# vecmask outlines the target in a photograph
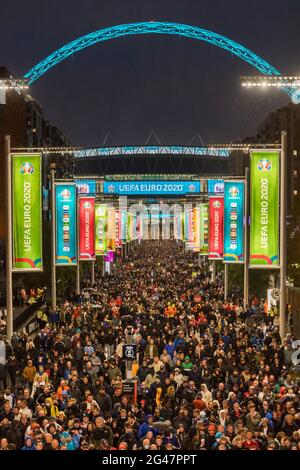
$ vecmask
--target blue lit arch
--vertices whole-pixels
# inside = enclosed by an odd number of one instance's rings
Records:
[[[263,59],[247,48],[236,42],[214,32],[194,26],[176,23],[166,22],[137,22],[139,23],[124,24],[101,29],[76,39],[57,50],[41,61],[26,73],[24,77],[29,79],[29,83],[33,83],[43,75],[51,68],[71,55],[85,48],[100,42],[130,35],[155,34],[161,34],[176,35],[198,40],[203,41],[221,48],[235,55],[254,67],[265,75],[281,75],[279,71]],[[293,90],[285,89],[286,93],[292,96]]]

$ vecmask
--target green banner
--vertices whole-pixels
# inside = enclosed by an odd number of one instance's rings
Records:
[[[42,262],[42,199],[41,176],[41,154],[12,154],[12,187],[13,209],[13,270],[28,271],[36,270],[40,271],[43,269]]]
[[[95,252],[96,256],[105,255],[107,251],[107,204],[101,204],[97,203],[95,206]]]
[[[201,203],[200,206],[200,255],[208,255],[209,251],[208,247],[209,239],[209,204],[207,203]]]
[[[251,267],[265,267],[274,268],[279,267],[279,182],[279,158],[280,152],[275,150],[271,151],[252,151],[250,159],[250,260]]]

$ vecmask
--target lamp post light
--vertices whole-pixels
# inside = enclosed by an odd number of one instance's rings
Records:
[[[9,91],[14,90],[18,92],[18,91],[22,91],[30,89],[29,88],[28,79],[8,78],[1,78],[0,81],[0,90]]]
[[[300,76],[283,76],[279,75],[277,76],[242,76],[240,80],[241,80],[241,87],[248,89],[253,89],[253,88],[266,90],[270,88],[279,90],[288,91],[294,104],[300,104]]]

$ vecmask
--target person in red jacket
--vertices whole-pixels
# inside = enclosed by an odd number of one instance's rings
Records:
[[[248,450],[258,450],[260,449],[259,445],[257,441],[253,439],[253,433],[250,431],[249,430],[246,434],[246,438],[243,444],[243,447]]]

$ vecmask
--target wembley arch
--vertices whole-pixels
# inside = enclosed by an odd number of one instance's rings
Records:
[[[24,75],[24,78],[28,79],[30,84],[34,82],[49,71],[53,67],[77,52],[100,42],[118,38],[126,36],[150,34],[175,35],[205,42],[218,47],[233,54],[252,66],[264,75],[281,75],[280,71],[274,67],[265,60],[244,46],[224,36],[208,30],[195,26],[170,22],[154,22],[141,22],[118,25],[101,29],[78,38],[61,47],[39,62]],[[284,88],[283,91],[292,97],[295,90]]]

